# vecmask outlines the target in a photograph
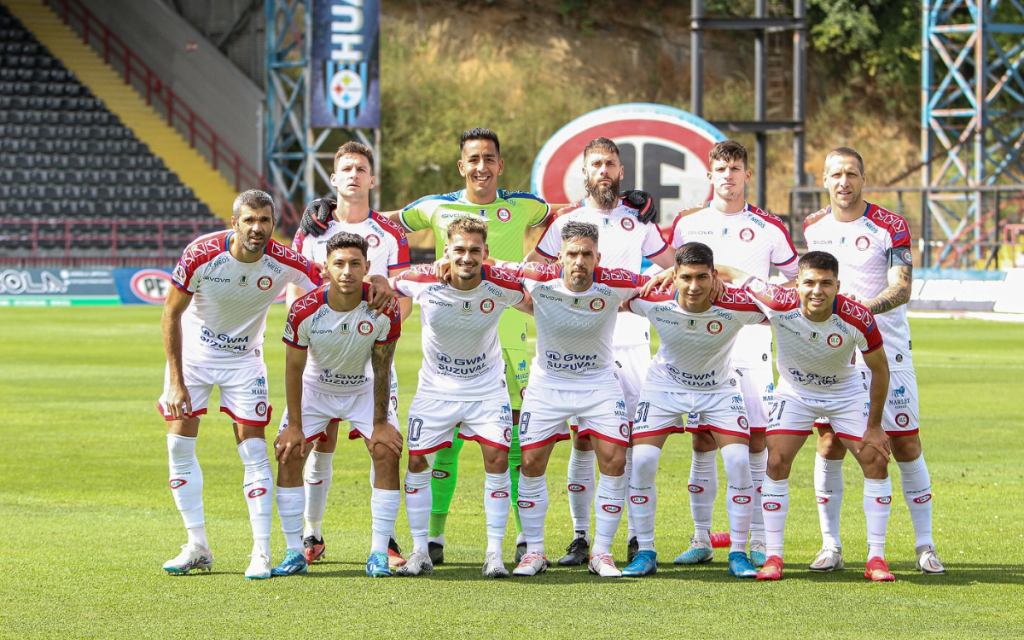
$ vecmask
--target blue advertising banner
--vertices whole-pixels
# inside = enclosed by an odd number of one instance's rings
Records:
[[[351,127],[376,128],[380,125],[379,42],[380,9],[379,0],[311,0],[310,78],[310,109],[311,127]]]
[[[123,304],[145,304],[162,305],[170,289],[173,285],[171,279],[171,271],[162,269],[145,269],[119,268],[113,270],[114,277],[119,295]]]
[[[122,303],[110,269],[56,269],[0,269],[0,307],[22,306],[116,305]]]

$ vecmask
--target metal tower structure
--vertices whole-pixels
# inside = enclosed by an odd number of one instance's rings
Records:
[[[940,247],[939,266],[954,251],[955,266],[970,267],[983,256],[982,249],[998,239],[1000,220],[1000,203],[995,185],[1024,185],[1024,165],[1020,156],[1024,142],[1024,6],[1021,0],[924,0],[922,27],[922,109],[921,116],[923,179],[923,266],[931,267],[931,247]],[[938,226],[943,238],[933,241],[933,223]]]
[[[332,161],[337,147],[353,138],[370,147],[374,153],[375,175],[380,171],[380,129],[313,128],[310,122],[310,56],[308,35],[311,31],[311,0],[265,0],[266,31],[267,35],[265,70],[267,74],[265,142],[268,181],[301,212],[310,200],[334,193],[329,177],[333,170]],[[371,198],[372,208],[379,209],[379,191],[375,189]]]

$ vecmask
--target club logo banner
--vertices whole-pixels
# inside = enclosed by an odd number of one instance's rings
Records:
[[[380,12],[379,0],[311,0],[310,81],[310,120],[313,127],[353,127],[376,128],[380,123],[379,66],[379,38]]]

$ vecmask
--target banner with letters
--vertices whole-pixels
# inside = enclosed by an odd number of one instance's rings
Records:
[[[110,269],[27,269],[7,268],[0,270],[0,307],[21,306],[62,306],[95,305],[116,305],[122,303]]]
[[[311,35],[309,43],[310,122],[313,127],[377,128],[380,124],[379,40],[380,10],[379,0],[311,0]]]

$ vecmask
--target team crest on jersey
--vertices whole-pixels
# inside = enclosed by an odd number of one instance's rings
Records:
[[[503,433],[503,438],[505,442],[511,442],[512,433],[511,428],[506,428]]]
[[[266,415],[268,408],[266,402],[261,401],[256,404],[255,411],[258,416],[262,416]]]
[[[244,275],[242,276],[241,276],[238,282],[238,286],[243,287],[248,286],[249,282],[248,279],[248,275]]]
[[[620,434],[623,437],[628,439],[630,435],[630,429],[628,423],[622,423],[619,428]]]
[[[755,236],[753,230],[745,228],[740,231],[739,236],[740,240],[747,243],[752,242]]]
[[[908,427],[910,420],[908,415],[904,413],[896,414],[895,420],[896,424],[900,427]]]
[[[363,321],[358,324],[357,329],[358,333],[363,336],[368,335],[373,331],[373,326],[371,322],[367,321]]]
[[[719,334],[723,330],[723,326],[721,322],[716,320],[713,320],[707,324],[707,330],[710,334],[715,335]]]
[[[273,280],[268,276],[263,276],[258,279],[257,283],[257,287],[262,291],[266,291],[270,289],[273,284]]]
[[[285,339],[290,341],[294,341],[295,337],[294,336],[294,330],[291,323],[286,323],[284,334]]]
[[[571,304],[572,307],[578,309],[581,307],[581,302],[579,298],[574,298]]]
[[[599,298],[595,298],[597,299],[592,300],[589,306],[592,311],[598,312],[604,309],[605,305],[605,301]]]
[[[816,332],[811,332],[809,340],[810,342],[817,343],[819,340],[819,334]]]
[[[490,298],[483,300],[480,304],[480,310],[485,314],[491,313],[494,309],[494,301]]]
[[[468,313],[472,311],[472,303],[468,301],[464,301],[462,306],[462,310],[464,313]]]
[[[346,335],[350,334],[350,328],[351,330],[350,323],[345,322],[347,323],[342,323],[341,328],[341,334]]]
[[[861,236],[856,239],[855,244],[856,248],[861,251],[867,250],[870,246],[870,239],[866,236]]]
[[[687,324],[687,328],[690,330],[694,330],[697,328],[697,324],[696,320],[692,319],[690,319]]]
[[[828,346],[832,348],[839,348],[843,343],[843,339],[841,335],[833,333],[828,336],[827,341]]]
[[[365,237],[368,247],[374,248],[380,245],[381,240],[377,235],[370,233]]]
[[[511,219],[511,213],[509,209],[504,207],[499,207],[496,212],[496,216],[501,222],[506,223]]]
[[[633,231],[635,224],[632,218],[625,217],[621,219],[621,225],[624,230],[629,231]]]
[[[738,425],[743,431],[747,431],[749,428],[747,417],[741,416],[737,420]]]

